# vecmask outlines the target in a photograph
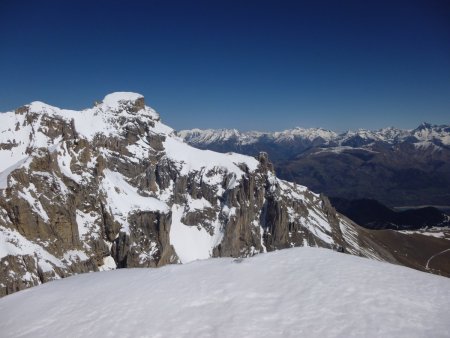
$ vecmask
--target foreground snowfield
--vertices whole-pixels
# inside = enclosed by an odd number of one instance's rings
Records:
[[[5,337],[263,337],[349,337],[450,337],[450,279],[420,272],[406,268],[321,249],[309,248],[294,248],[248,258],[239,263],[227,258],[205,260],[183,265],[171,265],[156,269],[126,269],[80,275],[52,282],[8,296],[0,300],[0,336]]]

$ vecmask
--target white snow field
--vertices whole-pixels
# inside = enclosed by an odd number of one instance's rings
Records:
[[[260,255],[237,262],[229,258],[212,259],[154,269],[126,269],[80,275],[52,282],[16,293],[0,299],[0,337],[409,337],[450,337],[450,279],[398,266],[316,248],[294,248]]]

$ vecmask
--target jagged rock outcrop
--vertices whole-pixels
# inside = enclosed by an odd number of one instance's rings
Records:
[[[0,296],[51,280],[85,272],[130,267],[153,267],[215,256],[249,256],[262,252],[296,246],[340,247],[349,253],[390,261],[396,260],[355,224],[338,214],[331,206],[327,198],[313,193],[305,187],[277,179],[267,154],[260,154],[258,159],[238,154],[222,154],[192,148],[177,137],[172,129],[161,123],[159,115],[145,104],[142,95],[130,93],[113,93],[92,108],[81,111],[70,111],[35,102],[0,116]]]

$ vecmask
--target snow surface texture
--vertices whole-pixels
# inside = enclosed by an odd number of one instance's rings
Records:
[[[450,307],[450,279],[427,274],[406,268],[338,253],[323,249],[295,248],[261,255],[240,261],[224,258],[206,260],[184,265],[166,266],[159,269],[128,269],[75,276],[16,293],[0,300],[0,333],[5,337],[259,337],[448,337],[450,333],[448,314]]]

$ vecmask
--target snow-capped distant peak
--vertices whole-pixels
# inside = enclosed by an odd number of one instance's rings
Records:
[[[281,132],[276,132],[272,133],[273,137],[279,141],[284,140],[291,140],[295,138],[301,138],[306,139],[312,141],[316,139],[322,139],[326,141],[330,140],[336,137],[337,135],[335,132],[321,128],[308,128],[296,127],[293,129],[288,129]]]
[[[439,144],[450,145],[450,127],[447,125],[432,125],[428,123],[422,123],[419,127],[413,130],[408,130],[391,127],[383,128],[378,130],[358,129],[354,131],[350,130],[340,133],[321,128],[306,128],[298,127],[281,131],[271,132],[260,132],[256,131],[242,132],[235,129],[211,129],[203,130],[197,129],[180,131],[179,135],[189,143],[203,146],[215,143],[221,143],[231,140],[239,145],[246,145],[261,142],[271,141],[282,144],[296,142],[305,142],[317,145],[320,144],[327,145],[331,143],[342,145],[356,144],[358,146],[362,144],[368,145],[373,143],[382,142],[393,144],[409,140],[413,137],[420,141],[425,141],[436,142]]]
[[[232,140],[242,145],[247,145],[255,143],[262,139],[269,139],[278,142],[289,142],[295,139],[305,139],[311,141],[318,140],[329,141],[337,137],[339,135],[332,131],[320,128],[307,128],[295,127],[297,128],[276,132],[246,131],[242,132],[236,129],[213,129],[199,130],[201,129],[183,130],[179,131],[178,135],[190,143],[195,144],[209,144],[217,142],[221,143]]]
[[[180,137],[186,140],[190,140],[194,142],[205,142],[209,143],[214,142],[222,142],[227,141],[233,138],[238,139],[245,135],[236,129],[210,129],[202,130],[197,128],[190,130],[182,130],[177,133]]]
[[[411,132],[413,136],[421,142],[428,141],[438,141],[445,145],[450,145],[450,126],[446,125],[432,125],[425,122]]]

